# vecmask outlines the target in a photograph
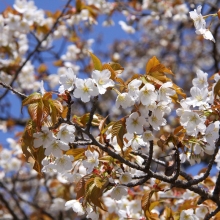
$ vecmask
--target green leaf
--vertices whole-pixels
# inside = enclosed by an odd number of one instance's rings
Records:
[[[90,55],[92,59],[93,63],[95,69],[101,71],[102,69],[102,64],[98,57],[96,57],[93,53],[89,52]]]

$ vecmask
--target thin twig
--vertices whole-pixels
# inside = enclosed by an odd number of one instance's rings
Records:
[[[2,87],[9,89],[5,91],[9,91],[9,90],[21,97],[23,99],[25,99],[27,96],[24,94],[17,91],[11,87],[11,86],[4,83],[0,81],[0,85],[4,86]]]

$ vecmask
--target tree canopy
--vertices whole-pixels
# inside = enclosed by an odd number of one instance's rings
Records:
[[[37,7],[37,1],[15,0],[14,4],[5,8],[0,14],[0,126],[2,142],[0,146],[0,219],[90,219],[94,220],[103,219],[175,220],[194,219],[220,219],[220,154],[219,150],[220,84],[220,2],[216,0],[199,1],[181,0],[154,1],[144,0],[111,1],[105,0],[62,0],[62,7],[53,12]],[[188,168],[196,164],[201,164],[202,169],[190,173]],[[215,167],[214,175],[209,175]]]

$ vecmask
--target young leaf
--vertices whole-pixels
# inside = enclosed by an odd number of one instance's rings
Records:
[[[89,52],[90,55],[92,59],[93,63],[95,69],[101,71],[102,69],[102,64],[98,57],[96,57],[93,53]]]
[[[71,149],[66,152],[66,155],[70,155],[74,156],[74,161],[76,161],[83,158],[84,157],[84,153],[86,149],[84,148],[77,148],[75,149]]]
[[[214,88],[214,93],[215,97],[218,95],[220,95],[220,81],[219,79]]]
[[[43,96],[39,93],[34,93],[30,95],[22,101],[22,106],[26,106],[26,105],[38,102],[42,97]]]

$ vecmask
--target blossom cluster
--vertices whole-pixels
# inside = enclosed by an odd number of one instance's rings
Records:
[[[201,35],[203,35],[204,38],[212,41],[215,43],[215,40],[212,34],[209,29],[206,28],[206,22],[204,18],[201,13],[202,7],[200,4],[194,11],[188,12],[190,13],[190,17],[193,19],[196,30],[196,34]]]
[[[180,118],[180,124],[186,129],[186,133],[190,136],[192,140],[189,145],[185,152],[181,152],[181,159],[183,163],[188,159],[192,165],[195,161],[200,162],[201,157],[205,153],[209,154],[213,154],[215,147],[215,142],[218,137],[219,133],[219,121],[207,121],[206,115],[213,112],[210,107],[214,100],[213,94],[213,90],[216,84],[214,83],[210,92],[208,89],[208,84],[207,80],[208,74],[200,70],[197,70],[197,77],[192,80],[193,86],[190,90],[191,96],[185,99],[180,102],[182,108],[177,109],[177,114]],[[219,79],[219,75],[215,75],[214,79],[217,83]],[[208,126],[205,125],[208,123]],[[193,107],[193,109],[190,108]]]

